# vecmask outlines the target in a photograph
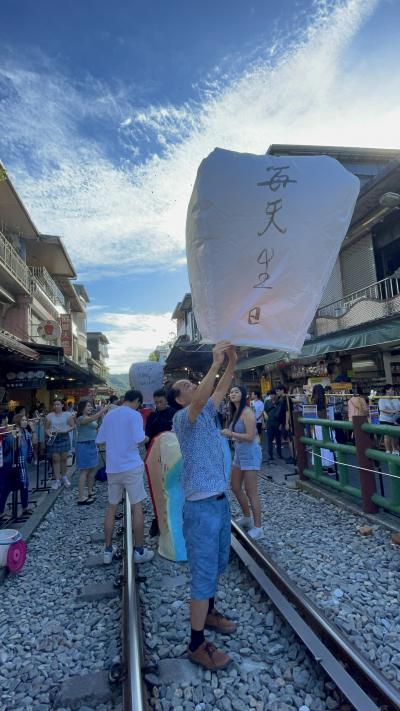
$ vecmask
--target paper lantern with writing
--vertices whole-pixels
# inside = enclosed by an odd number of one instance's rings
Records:
[[[300,349],[328,281],[351,220],[359,189],[359,180],[336,160],[326,156],[303,157],[241,154],[216,148],[200,165],[188,209],[186,234],[188,267],[195,317],[204,341],[213,343],[226,338],[235,344],[292,351]]]
[[[155,361],[146,361],[132,364],[129,371],[129,379],[131,388],[136,389],[141,391],[143,395],[143,400],[144,404],[151,404],[154,402],[153,397],[153,392],[158,389],[162,388],[163,384],[163,366],[159,363]]]

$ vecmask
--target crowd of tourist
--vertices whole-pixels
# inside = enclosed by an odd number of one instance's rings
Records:
[[[89,506],[94,500],[94,485],[99,466],[99,449],[104,451],[108,486],[108,502],[104,523],[104,564],[111,563],[115,550],[112,543],[116,512],[125,491],[128,495],[132,510],[135,563],[150,562],[155,554],[144,546],[144,520],[142,504],[146,496],[142,445],[149,449],[154,438],[173,429],[179,442],[183,463],[181,482],[184,496],[183,529],[191,578],[189,659],[210,670],[225,668],[230,662],[229,656],[208,642],[204,635],[205,626],[226,635],[235,632],[235,624],[220,613],[215,606],[218,578],[227,566],[230,547],[230,512],[228,489],[232,491],[240,506],[242,514],[237,523],[247,530],[249,537],[256,539],[263,537],[262,514],[258,489],[258,476],[262,462],[262,445],[264,436],[269,463],[282,458],[282,440],[290,446],[293,432],[293,413],[306,406],[314,408],[314,417],[325,418],[330,407],[332,417],[340,419],[369,414],[369,403],[359,388],[348,397],[335,397],[330,386],[315,385],[310,393],[296,387],[289,395],[285,386],[281,384],[270,390],[264,398],[257,388],[248,395],[246,387],[232,383],[236,362],[236,350],[229,342],[221,342],[214,347],[212,366],[198,385],[184,379],[176,381],[167,392],[163,389],[154,391],[154,409],[145,419],[140,412],[143,404],[142,392],[130,389],[120,401],[114,395],[106,405],[96,407],[89,397],[78,402],[76,412],[72,404],[56,399],[49,414],[39,403],[29,419],[23,406],[12,414],[12,431],[2,435],[0,470],[0,522],[10,490],[17,488],[20,492],[23,513],[28,515],[28,466],[35,452],[39,456],[43,443],[52,462],[53,478],[52,489],[71,486],[67,471],[69,457],[74,450],[76,468],[79,472],[77,506]],[[379,402],[379,417],[382,424],[400,424],[400,400],[395,398],[393,386],[387,385]],[[398,439],[386,436],[384,440],[386,452],[398,454]],[[9,422],[10,414],[0,412],[1,426]]]

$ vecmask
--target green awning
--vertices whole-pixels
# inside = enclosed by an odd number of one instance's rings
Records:
[[[369,325],[364,325],[360,328],[344,331],[307,342],[303,347],[301,353],[297,358],[306,358],[323,355],[330,352],[351,350],[400,341],[400,318],[395,318],[390,320]]]
[[[287,353],[282,351],[274,351],[269,353],[255,357],[251,358],[247,358],[239,362],[238,363],[235,370],[238,371],[246,370],[250,370],[254,368],[266,365],[271,365],[286,357],[287,357]]]
[[[325,355],[332,352],[359,349],[389,343],[400,342],[400,318],[398,317],[382,322],[374,323],[353,329],[330,334],[307,342],[303,347],[300,353],[292,354],[282,351],[275,351],[240,361],[235,370],[242,371],[273,364],[286,358],[296,361]]]

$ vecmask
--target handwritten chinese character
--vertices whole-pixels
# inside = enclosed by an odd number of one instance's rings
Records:
[[[251,325],[258,325],[260,320],[261,312],[261,308],[257,306],[249,310],[248,317],[248,323]]]
[[[280,198],[274,201],[269,201],[265,210],[265,213],[269,220],[264,230],[262,231],[258,231],[258,234],[260,237],[264,235],[271,226],[272,225],[282,234],[287,232],[287,228],[281,228],[275,221],[275,217],[276,213],[282,209],[283,203],[282,199]]]
[[[297,183],[297,180],[292,179],[291,180],[287,174],[282,174],[282,171],[287,170],[290,166],[285,166],[277,167],[269,166],[266,171],[274,171],[275,174],[273,176],[270,180],[257,183],[257,186],[268,187],[275,193],[280,187],[286,188],[288,183]]]
[[[271,250],[270,256],[267,249],[263,249],[257,259],[257,263],[260,264],[265,265],[265,271],[258,274],[258,284],[254,285],[253,288],[260,288],[271,289],[273,288],[265,285],[266,281],[271,277],[268,271],[268,266],[274,257],[274,250]]]

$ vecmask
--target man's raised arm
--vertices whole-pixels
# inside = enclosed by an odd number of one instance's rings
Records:
[[[190,423],[194,423],[197,417],[207,403],[210,397],[214,387],[216,377],[225,359],[225,353],[231,346],[230,342],[226,341],[223,341],[216,344],[213,349],[213,362],[208,372],[201,382],[194,395],[191,403],[188,409],[188,415]]]
[[[227,367],[214,392],[211,398],[216,408],[218,408],[221,402],[227,393],[231,385],[232,380],[237,361],[237,354],[235,349],[232,345],[226,350],[226,354],[228,357],[228,363]]]

